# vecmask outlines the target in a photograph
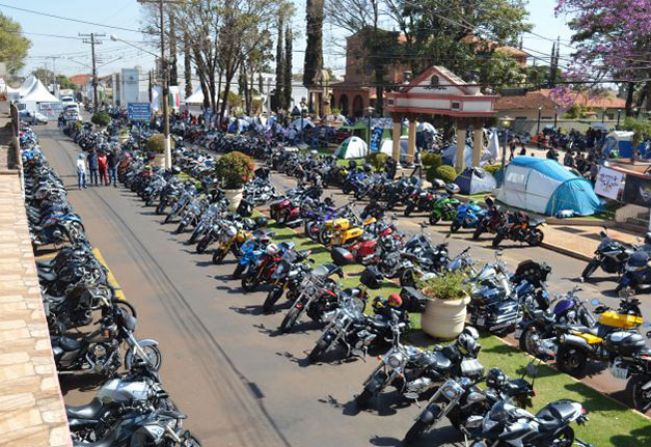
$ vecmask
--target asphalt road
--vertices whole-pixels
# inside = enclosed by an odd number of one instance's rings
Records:
[[[175,225],[161,225],[162,219],[131,193],[121,188],[91,187],[83,191],[77,191],[74,163],[78,148],[56,129],[37,127],[42,147],[52,165],[63,178],[75,211],[81,215],[90,241],[100,249],[129,300],[139,310],[137,337],[158,339],[163,353],[162,379],[169,393],[189,418],[186,424],[202,441],[204,446],[360,446],[365,445],[396,446],[420,410],[416,406],[402,407],[388,396],[381,401],[381,411],[369,411],[354,415],[352,411],[352,398],[376,363],[374,358],[335,364],[306,365],[304,360],[320,333],[305,325],[302,332],[278,337],[275,331],[282,318],[281,313],[269,316],[259,314],[265,293],[242,294],[237,283],[227,279],[234,268],[232,261],[222,266],[213,266],[208,255],[192,254],[193,248],[182,243],[189,235],[172,235]],[[71,405],[90,401],[95,391],[91,383],[67,382],[65,398]],[[459,437],[453,429],[445,428],[432,433],[421,445],[440,446]]]

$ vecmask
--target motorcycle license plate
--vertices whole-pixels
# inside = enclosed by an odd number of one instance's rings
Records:
[[[476,321],[476,325],[480,327],[482,327],[484,326],[486,321],[484,317],[478,317]]]
[[[611,366],[610,369],[611,373],[616,379],[623,380],[627,380],[629,375],[629,371],[628,368],[624,368],[616,366]]]
[[[522,333],[522,329],[519,327],[518,326],[515,330],[514,334],[514,338],[517,339],[519,339],[521,337]]]

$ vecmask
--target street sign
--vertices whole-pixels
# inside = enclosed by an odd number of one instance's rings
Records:
[[[381,127],[377,127],[372,130],[372,131],[369,148],[370,153],[379,152],[383,133],[383,129]]]
[[[149,103],[128,103],[127,107],[128,117],[130,120],[139,121],[149,121],[151,118],[151,107]]]

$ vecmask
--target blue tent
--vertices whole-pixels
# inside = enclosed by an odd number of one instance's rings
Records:
[[[587,180],[572,173],[557,162],[553,160],[524,156],[519,156],[514,158],[505,170],[502,187],[498,191],[497,198],[505,204],[534,212],[550,215],[555,215],[564,210],[570,210],[577,215],[592,215],[598,210],[600,203],[591,185]]]
[[[612,131],[606,138],[602,150],[604,155],[608,156],[612,153],[616,153],[619,158],[631,158],[632,152],[632,143],[633,131]],[[637,148],[643,159],[644,158],[649,158],[651,155],[645,142],[642,142]]]
[[[481,168],[466,168],[454,181],[459,187],[462,194],[468,195],[486,192],[491,192],[496,189],[497,184],[495,178],[488,172]]]

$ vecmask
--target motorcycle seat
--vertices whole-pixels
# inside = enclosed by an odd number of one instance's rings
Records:
[[[64,336],[58,337],[52,337],[51,342],[53,346],[58,346],[65,351],[69,352],[74,351],[80,349],[81,345],[78,341],[72,338]]]
[[[449,358],[440,351],[433,351],[428,354],[428,361],[430,366],[438,370],[446,370],[450,368],[452,364]]]
[[[38,278],[43,281],[48,282],[53,282],[57,279],[57,275],[56,273],[51,271],[49,272],[44,272],[39,270],[38,273]]]
[[[35,261],[36,265],[39,270],[42,269],[50,269],[54,267],[55,263],[55,258],[51,258],[53,259],[45,260],[39,260]]]
[[[599,326],[592,327],[588,327],[583,325],[570,325],[566,327],[571,331],[575,331],[577,332],[590,334],[596,336],[600,336]]]
[[[66,411],[68,419],[94,419],[98,418],[103,407],[102,403],[98,398],[94,398],[89,404],[74,406],[66,405]]]

